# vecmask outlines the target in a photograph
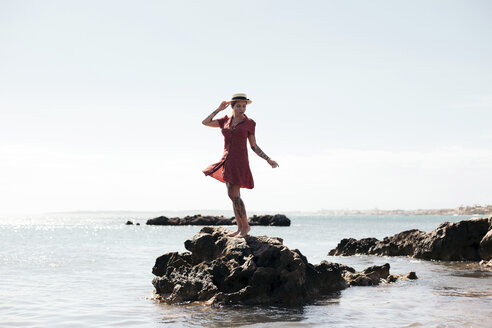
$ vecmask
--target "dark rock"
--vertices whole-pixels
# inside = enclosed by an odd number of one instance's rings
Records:
[[[454,261],[469,260],[476,261],[482,259],[492,258],[492,235],[489,230],[492,229],[492,217],[488,218],[480,218],[465,220],[454,223],[444,222],[436,229],[429,233],[417,230],[413,230],[405,231],[390,237],[387,237],[380,241],[374,238],[368,238],[357,240],[351,238],[340,241],[336,248],[330,251],[329,255],[349,255],[361,254],[391,256],[410,256],[423,259],[432,260],[439,260]]]
[[[378,241],[376,238],[368,238],[362,239],[358,241],[352,237],[348,239],[342,239],[335,250],[330,251],[329,255],[342,255],[342,251],[344,255],[349,256],[357,254],[363,254],[368,252],[369,248],[375,246]]]
[[[415,272],[413,271],[409,272],[405,277],[405,278],[410,280],[414,280],[418,279],[418,278]]]
[[[426,259],[449,260],[453,261],[470,260],[476,261],[481,259],[479,254],[480,242],[492,225],[492,218],[473,219],[466,220],[455,223],[444,222],[437,229],[429,233],[427,237],[421,242],[415,253],[415,257]]]
[[[140,223],[136,223],[136,225],[140,225]]]
[[[164,216],[160,216],[152,219],[147,220],[146,224],[149,225],[170,225],[169,222],[169,218],[168,218]]]
[[[252,226],[258,225],[265,226],[290,226],[291,222],[285,215],[279,214],[275,214],[277,215],[263,215],[259,216],[255,215],[249,218],[249,224]]]
[[[350,286],[367,286],[378,285],[382,280],[386,280],[389,275],[389,271],[390,267],[389,263],[379,266],[372,266],[360,272],[355,272],[345,271],[343,275],[347,281]]]
[[[177,217],[173,218],[162,216],[150,219],[145,223],[148,225],[196,225],[211,226],[232,225],[236,224],[235,218],[226,218],[222,216],[204,216],[197,214],[198,215],[188,216],[181,218]],[[278,214],[274,215],[267,215],[257,216],[255,215],[249,219],[250,225],[277,226],[290,226],[290,220],[285,215]]]
[[[132,221],[128,221],[127,220],[126,225],[133,225],[133,222]]]
[[[389,275],[389,264],[371,267],[359,273],[349,267],[324,261],[316,265],[310,264],[298,249],[292,250],[283,245],[282,239],[264,236],[240,238],[227,237],[228,230],[220,227],[205,227],[191,239],[186,240],[185,247],[189,252],[181,253],[167,253],[157,258],[152,271],[156,276],[153,281],[156,292],[162,301],[169,303],[179,303],[197,301],[203,301],[218,305],[238,304],[255,305],[273,305],[290,306],[304,304],[322,296],[344,289],[349,285],[374,285]]]

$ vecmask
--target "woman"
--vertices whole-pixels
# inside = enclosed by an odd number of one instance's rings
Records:
[[[278,167],[278,164],[264,153],[256,143],[255,136],[255,127],[256,123],[245,115],[246,105],[252,102],[244,93],[233,94],[231,101],[223,101],[218,108],[202,121],[202,124],[212,127],[220,127],[225,140],[224,152],[221,160],[217,163],[211,165],[203,171],[206,176],[209,175],[226,184],[228,195],[233,204],[233,208],[237,224],[237,231],[228,234],[228,236],[246,237],[250,229],[247,218],[244,204],[240,197],[240,188],[246,188],[251,189],[255,186],[249,165],[246,139],[248,139],[252,150],[259,156],[264,159],[274,168]],[[227,115],[219,119],[213,119],[219,112],[225,110],[230,104],[232,108],[232,115],[229,119]]]

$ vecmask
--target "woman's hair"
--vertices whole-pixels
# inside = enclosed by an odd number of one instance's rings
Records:
[[[235,101],[231,101],[230,105],[231,103],[231,107],[234,107],[237,102],[240,101],[244,101],[242,100],[239,100]]]

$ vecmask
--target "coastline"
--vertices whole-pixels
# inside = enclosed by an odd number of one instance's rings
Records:
[[[296,210],[249,210],[247,215],[272,215],[280,213],[293,216],[421,216],[488,216],[492,215],[492,205],[476,205],[472,206],[462,206],[454,208],[428,209],[414,209],[410,210],[398,209],[364,209],[360,210],[356,209],[324,209],[312,211]],[[69,211],[56,211],[43,213],[43,215],[93,215],[91,214],[124,215],[155,216],[165,215],[168,216],[183,216],[200,214],[203,215],[234,216],[233,210],[217,209],[193,209],[191,210],[144,210],[140,211],[136,210],[91,210]]]

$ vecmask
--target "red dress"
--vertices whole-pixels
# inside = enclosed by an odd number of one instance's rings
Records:
[[[208,167],[202,171],[206,176],[210,176],[222,182],[228,182],[235,185],[240,185],[241,188],[246,188],[251,189],[255,186],[249,165],[247,146],[247,137],[255,132],[255,127],[256,123],[245,115],[243,120],[236,125],[232,131],[230,127],[233,118],[226,115],[218,120],[224,139],[224,152],[220,161]]]

